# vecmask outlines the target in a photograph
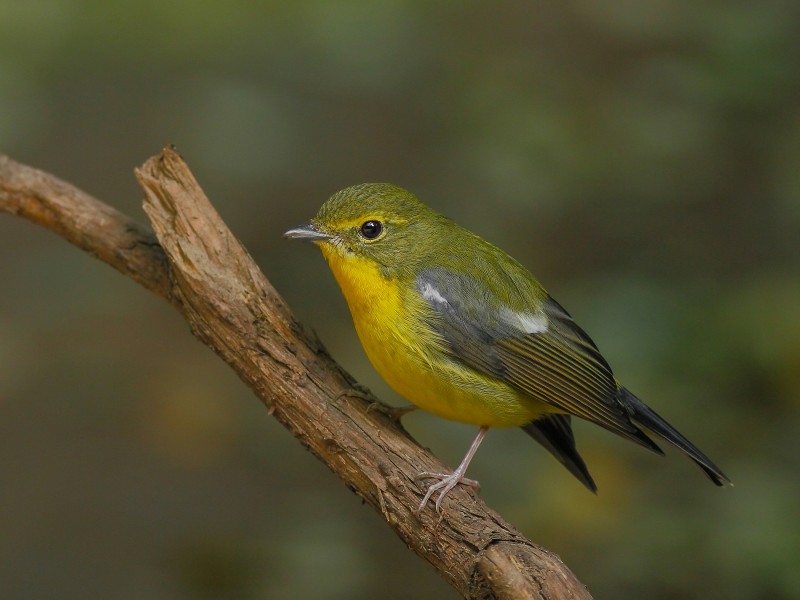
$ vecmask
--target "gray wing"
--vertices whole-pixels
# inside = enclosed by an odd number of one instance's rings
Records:
[[[484,285],[467,275],[439,269],[426,269],[417,276],[417,288],[431,309],[429,324],[446,342],[447,349],[453,358],[478,371],[501,380],[537,400],[554,407],[559,411],[589,420],[659,453],[657,446],[631,422],[630,417],[619,399],[619,388],[609,367],[590,338],[558,303],[543,292],[541,298],[526,299],[518,289],[510,291],[517,297],[500,298]]]

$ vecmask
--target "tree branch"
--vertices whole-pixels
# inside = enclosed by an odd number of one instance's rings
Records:
[[[464,486],[458,486],[445,498],[441,517],[429,507],[419,516],[415,511],[423,492],[413,478],[419,471],[441,471],[446,469],[401,428],[378,411],[368,412],[369,401],[354,387],[355,381],[328,356],[317,339],[301,326],[208,201],[185,163],[173,149],[168,148],[135,171],[145,194],[144,206],[156,235],[114,209],[50,175],[0,156],[0,210],[26,218],[56,232],[173,304],[188,321],[194,334],[224,359],[267,406],[270,413],[382,517],[413,551],[433,565],[445,580],[467,598],[591,599],[590,594],[558,557],[528,540]]]

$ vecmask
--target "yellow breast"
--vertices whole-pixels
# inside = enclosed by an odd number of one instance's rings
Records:
[[[447,419],[483,426],[519,426],[527,423],[548,411],[547,407],[524,396],[500,380],[486,376],[451,359],[445,352],[444,342],[426,323],[427,306],[413,285],[403,288],[398,281],[384,276],[372,261],[350,254],[344,254],[326,244],[319,244],[346,299],[361,343],[373,366],[394,390],[420,408]]]

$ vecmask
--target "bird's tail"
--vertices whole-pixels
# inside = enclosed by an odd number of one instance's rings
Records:
[[[729,478],[702,452],[654,411],[624,387],[619,387],[619,399],[633,420],[661,437],[679,449],[694,461],[708,476],[718,486],[731,483]]]
[[[597,493],[597,487],[576,447],[574,436],[571,427],[570,416],[565,414],[553,414],[527,424],[521,428],[543,446],[582,483],[593,493]]]

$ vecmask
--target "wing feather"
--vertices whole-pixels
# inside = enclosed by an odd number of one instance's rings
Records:
[[[622,436],[652,449],[654,445],[633,423],[619,399],[619,388],[611,370],[591,339],[559,304],[538,287],[527,291],[514,288],[515,297],[498,298],[470,276],[440,269],[427,269],[418,275],[417,288],[428,301],[430,312],[429,325],[443,338],[452,357],[484,374],[500,379],[534,399],[552,406],[556,411],[574,415],[598,424]],[[545,324],[532,333],[524,331],[524,324],[536,321]]]

